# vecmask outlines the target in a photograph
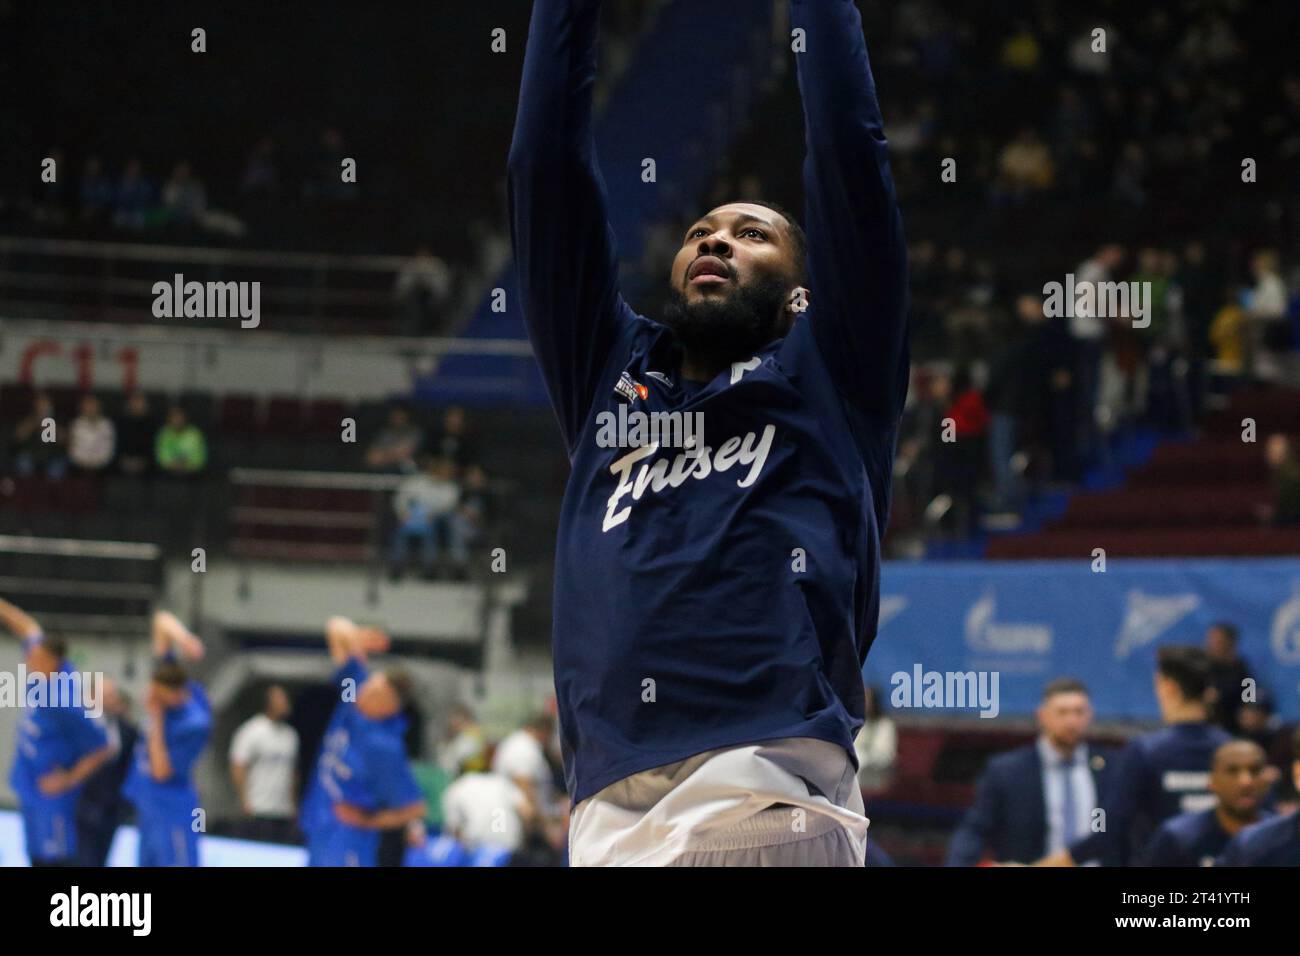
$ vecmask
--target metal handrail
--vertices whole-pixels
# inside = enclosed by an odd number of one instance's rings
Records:
[[[253,251],[211,247],[0,236],[0,252],[25,252],[72,257],[107,258],[142,261],[179,261],[219,265],[234,264],[311,269],[329,268],[362,271],[398,271],[412,260],[409,256],[352,255]]]
[[[400,475],[326,472],[246,468],[231,468],[228,478],[232,484],[346,490],[385,491],[397,489],[405,477]]]
[[[110,327],[101,323],[55,320],[0,319],[0,334],[7,330],[58,339],[110,339],[116,342],[126,341],[139,344],[234,345],[262,348],[278,345],[301,345],[304,334],[258,329],[253,337],[248,330],[181,327],[165,325],[113,323]],[[534,353],[527,339],[479,339],[348,335],[347,344],[350,349],[385,353],[402,352],[466,355],[485,355],[529,357]],[[320,339],[317,332],[311,338]]]
[[[157,560],[162,554],[158,546],[150,543],[86,540],[29,536],[0,535],[0,552],[137,560]]]

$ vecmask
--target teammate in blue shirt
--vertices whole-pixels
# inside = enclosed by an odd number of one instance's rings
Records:
[[[424,818],[427,805],[406,757],[404,742],[406,722],[402,712],[412,693],[410,678],[400,669],[371,672],[366,665],[367,654],[384,650],[389,642],[380,631],[359,627],[343,617],[332,617],[326,625],[326,637],[331,657],[338,668],[333,678],[341,696],[328,725],[301,815],[301,825],[307,837],[310,866],[376,866],[382,831],[405,827]]]
[[[1213,808],[1178,815],[1167,820],[1158,828],[1140,858],[1141,865],[1179,867],[1212,866],[1232,837],[1250,825],[1273,815],[1261,807],[1267,790],[1267,756],[1260,746],[1249,740],[1234,740],[1219,747],[1214,754],[1210,775],[1210,789],[1218,800]]]
[[[86,698],[96,692],[82,681],[66,658],[66,646],[61,639],[44,634],[36,620],[11,603],[0,598],[0,623],[23,642],[27,682],[18,692],[24,693],[10,782],[20,802],[27,854],[33,866],[75,865],[77,854],[76,810],[84,782],[115,754],[103,725],[86,711],[102,705]],[[33,696],[34,685],[44,680],[47,691]]]
[[[123,795],[135,806],[139,834],[138,865],[142,867],[199,866],[198,835],[203,828],[200,799],[192,778],[193,767],[209,739],[212,723],[211,707],[202,685],[189,678],[181,661],[197,661],[203,656],[203,643],[172,614],[161,611],[154,614],[152,632],[154,667],[143,703],[147,723],[138,741],[134,760],[123,785]]]
[[[648,821],[675,764],[706,753],[729,764],[690,775],[693,784],[724,776],[725,822],[702,791],[662,801],[654,815],[692,851],[696,836],[736,824],[749,831],[791,831],[781,802],[813,809],[841,824],[830,835],[819,824],[785,848],[764,834],[764,864],[813,859],[862,866],[866,829],[859,790],[843,781],[856,770],[853,738],[865,719],[861,667],[877,630],[881,535],[887,523],[892,462],[908,376],[905,243],[860,16],[851,0],[791,0],[794,56],[805,116],[805,233],[793,216],[764,201],[732,202],[685,226],[669,279],[671,300],[657,320],[639,314],[622,298],[592,124],[599,0],[535,0],[507,178],[513,242],[525,320],[572,465],[561,514],[556,557],[553,648],[565,774],[575,812],[571,860],[617,863],[660,853],[654,831],[615,833],[603,821]],[[619,410],[660,415],[670,434],[644,444],[603,439]],[[694,444],[666,416],[701,413],[704,433]],[[640,175],[640,161],[614,170],[621,183]],[[606,790],[607,815],[583,803]],[[809,849],[814,838],[846,851]],[[712,862],[738,862],[724,850]]]
[[[1300,809],[1256,824],[1241,831],[1228,844],[1218,862],[1218,866],[1300,867]],[[1297,728],[1292,741],[1292,777],[1296,789],[1300,791],[1300,728]]]
[[[1120,754],[1114,772],[1099,803],[1106,816],[1098,818],[1105,826],[1066,849],[1040,860],[1036,865],[1075,865],[1076,860],[1099,859],[1106,865],[1131,866],[1154,832],[1165,820],[1181,814],[1209,809],[1217,802],[1210,788],[1210,769],[1216,749],[1233,739],[1225,730],[1208,722],[1207,690],[1210,672],[1207,656],[1201,648],[1189,645],[1166,645],[1158,649],[1154,689],[1165,728],[1134,738]]]

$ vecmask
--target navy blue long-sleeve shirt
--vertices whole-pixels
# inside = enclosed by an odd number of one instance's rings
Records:
[[[905,245],[860,18],[851,0],[791,0],[792,27],[806,31],[806,51],[796,56],[806,124],[805,192],[810,303],[787,334],[696,390],[682,386],[679,352],[667,327],[634,312],[619,293],[614,237],[607,221],[605,184],[594,154],[591,108],[599,4],[594,0],[535,0],[507,181],[512,233],[524,316],[572,464],[557,541],[554,613],[555,674],[567,784],[575,804],[625,776],[712,749],[768,739],[808,736],[840,743],[854,761],[852,741],[864,718],[861,666],[877,628],[881,528],[886,524],[897,425],[907,387]],[[602,448],[596,440],[598,412],[615,411],[622,402],[641,412],[702,412],[705,430],[698,458],[674,448]]]
[[[1209,789],[1209,776],[1214,753],[1218,747],[1232,739],[1223,729],[1205,722],[1182,722],[1134,738],[1120,754],[1115,773],[1101,798],[1101,806],[1107,813],[1106,828],[1072,845],[1069,850],[1076,861],[1099,857],[1108,865],[1132,865],[1157,827],[1166,820],[1179,814],[1208,809],[1216,801]]]

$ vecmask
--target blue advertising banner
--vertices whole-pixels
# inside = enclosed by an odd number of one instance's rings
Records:
[[[1088,684],[1098,717],[1109,719],[1158,719],[1152,684],[1156,647],[1171,643],[1204,644],[1205,632],[1214,621],[1229,621],[1240,629],[1239,649],[1259,687],[1269,691],[1279,714],[1290,721],[1300,718],[1300,559],[1110,560],[1104,572],[1095,572],[1088,558],[1077,561],[886,563],[882,575],[880,630],[863,670],[866,681],[909,706],[926,706],[921,686],[967,674],[970,715],[990,710],[974,699],[990,685],[996,688],[998,713],[1026,717],[1036,708],[1044,683],[1058,676],[1074,676]],[[952,707],[951,693],[942,706]]]

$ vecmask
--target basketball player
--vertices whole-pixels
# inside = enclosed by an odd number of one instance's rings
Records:
[[[192,769],[209,738],[212,724],[211,707],[203,687],[189,677],[182,661],[195,662],[203,656],[203,643],[170,612],[160,611],[153,616],[152,647],[155,662],[149,687],[144,697],[145,726],[137,742],[135,758],[123,785],[123,794],[136,808],[139,834],[138,865],[142,867],[199,866],[198,835],[203,828],[199,796],[192,778]]]
[[[410,678],[399,669],[371,672],[366,665],[367,654],[387,649],[388,637],[375,629],[359,627],[346,618],[335,616],[326,623],[326,639],[332,660],[338,668],[333,679],[341,695],[329,722],[301,816],[301,827],[307,836],[309,866],[377,866],[381,831],[400,828],[424,818],[426,805],[405,754],[404,737],[406,722],[402,712],[412,693]]]
[[[567,787],[574,804],[569,855],[573,865],[863,865],[868,823],[855,777],[854,736],[865,719],[861,667],[877,627],[881,534],[887,523],[890,473],[907,382],[905,245],[860,18],[852,0],[791,0],[790,13],[802,51],[795,54],[805,119],[806,234],[791,214],[750,197],[709,210],[686,227],[669,276],[671,303],[657,320],[637,314],[619,294],[615,249],[591,130],[599,5],[598,0],[535,0],[507,177],[512,234],[526,323],[572,464],[557,541],[554,636],[555,671]],[[642,413],[701,412],[704,436],[691,447],[601,447],[600,422],[621,406]],[[686,101],[655,108],[691,109]]]
[[[1216,865],[1222,866],[1279,867],[1300,867],[1300,810],[1294,810],[1289,813],[1267,819],[1248,827],[1235,835],[1227,845]],[[1292,763],[1291,768],[1293,784],[1300,791],[1300,728],[1296,728],[1292,738]]]
[[[84,782],[113,756],[114,752],[102,723],[88,716],[84,707],[86,687],[81,687],[82,701],[65,699],[62,693],[45,695],[39,706],[24,706],[17,728],[17,739],[10,783],[20,801],[27,855],[33,866],[75,866],[78,854],[76,811]],[[23,642],[25,665],[29,679],[40,675],[48,681],[53,674],[76,674],[66,657],[67,647],[61,639],[45,635],[36,620],[11,603],[0,598],[0,623]],[[30,697],[26,683],[20,690],[26,702]]]
[[[1248,740],[1234,740],[1217,747],[1211,764],[1209,786],[1216,799],[1215,805],[1207,809],[1180,814],[1165,821],[1155,832],[1139,859],[1143,866],[1211,866],[1234,836],[1249,826],[1274,815],[1262,807],[1267,789],[1265,770],[1268,765],[1266,753],[1258,744]]]

